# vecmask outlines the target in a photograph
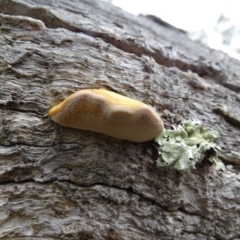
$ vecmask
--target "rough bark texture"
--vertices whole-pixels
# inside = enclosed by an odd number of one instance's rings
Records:
[[[185,33],[152,16],[133,16],[107,3],[99,1],[35,0],[0,0],[0,21],[1,25],[0,42],[0,211],[0,239],[105,239],[240,239],[240,116],[240,63],[219,51],[212,50],[188,39]],[[205,127],[220,132],[221,159],[227,164],[233,164],[233,169],[225,172],[217,172],[209,163],[205,162],[192,172],[182,175],[174,171],[159,171],[156,167],[157,154],[152,142],[138,144],[114,139],[100,134],[58,126],[48,118],[47,114],[50,107],[58,103],[70,94],[80,89],[103,87],[154,106],[163,119],[167,129],[181,118],[201,120]]]

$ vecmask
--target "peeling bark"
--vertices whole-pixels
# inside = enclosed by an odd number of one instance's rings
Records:
[[[99,1],[87,1],[0,0],[0,130],[0,239],[178,239],[240,239],[240,150],[240,119],[240,73],[239,62],[218,51],[213,50],[188,39],[184,32],[177,29],[152,16],[133,16],[107,3]],[[49,109],[73,92],[86,88],[106,88],[121,94],[144,102],[154,107],[162,117],[167,129],[182,118],[199,120],[207,128],[220,132],[221,159],[227,164],[232,164],[234,169],[219,173],[207,162],[202,163],[197,169],[183,176],[175,171],[159,171],[156,167],[157,154],[153,142],[138,144],[119,140],[96,133],[61,127],[52,122],[47,115]]]

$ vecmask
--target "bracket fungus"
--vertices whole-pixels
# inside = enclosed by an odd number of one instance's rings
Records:
[[[60,125],[84,130],[88,130],[104,134],[118,139],[127,140],[135,142],[143,142],[151,140],[162,134],[164,127],[163,123],[159,115],[149,106],[141,102],[104,89],[87,89],[78,91],[67,97],[64,101],[50,109],[49,115],[52,120]]]

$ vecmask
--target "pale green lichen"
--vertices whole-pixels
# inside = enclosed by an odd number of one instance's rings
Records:
[[[221,160],[218,157],[218,151],[220,148],[217,144],[217,140],[219,136],[218,132],[208,130],[201,126],[198,122],[189,120],[185,120],[181,122],[183,123],[176,126],[174,125],[172,130],[164,130],[164,133],[156,138],[155,139],[158,145],[158,150],[159,156],[157,162],[157,168],[161,169],[168,168],[173,168],[179,171],[183,172],[187,172],[195,168],[196,164],[200,162],[204,159],[208,160],[214,164],[217,170],[225,170],[225,167]]]

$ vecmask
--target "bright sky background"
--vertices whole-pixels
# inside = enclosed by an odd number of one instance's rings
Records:
[[[240,49],[240,0],[111,0],[111,3],[121,8],[126,11],[136,15],[141,14],[151,14],[159,17],[163,20],[177,27],[195,34],[190,34],[193,38],[197,38],[201,31],[205,32],[208,38],[204,41],[212,48],[219,49],[226,52],[233,57],[240,59],[240,54],[237,54],[236,49]],[[231,42],[229,46],[223,44],[223,40],[221,34],[216,29],[216,24],[221,14],[224,14],[225,17],[229,18],[228,22],[221,25],[221,28],[227,28],[234,26],[237,33],[235,37],[231,38]]]

